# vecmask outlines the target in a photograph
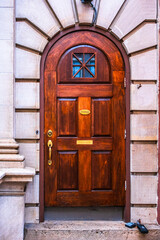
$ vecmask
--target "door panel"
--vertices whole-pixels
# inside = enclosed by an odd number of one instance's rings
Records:
[[[99,36],[95,39],[95,35],[93,34],[93,41],[91,45],[91,33],[84,32],[81,44],[74,45],[80,41],[76,34],[73,36],[74,42],[67,36],[54,46],[49,54],[46,62],[45,75],[45,142],[45,206],[124,206],[125,198],[124,182],[125,178],[125,142],[124,138],[125,122],[125,98],[123,82],[124,76],[123,61],[117,48],[108,39],[105,46],[104,44],[106,40]],[[53,145],[52,149],[47,145],[50,139]],[[48,130],[52,130],[52,136],[48,136]],[[79,31],[79,37],[83,35]],[[51,164],[50,164],[49,158],[51,158]],[[83,41],[86,44],[82,45]]]
[[[67,98],[59,98],[58,100],[57,98],[57,103],[58,107],[57,112],[58,110],[57,116],[58,114],[58,136],[76,136],[77,134],[77,99]]]
[[[60,152],[59,150],[58,155],[58,183],[57,190],[78,190],[78,156],[77,151],[71,152]]]
[[[62,85],[57,85],[57,96],[60,97],[65,97],[66,95],[69,97],[104,97],[109,96],[107,97],[112,97],[113,94],[112,85],[92,84],[93,85],[85,84],[81,84],[79,88],[78,89],[77,85],[64,84]],[[67,95],[66,93],[67,91]]]
[[[91,166],[90,168],[91,164],[91,151],[87,150],[82,150],[80,151],[79,152],[79,173],[78,171],[79,175],[79,192],[86,192],[91,191]]]
[[[112,168],[111,170],[112,163],[112,159],[111,152],[93,151],[92,152],[92,169],[91,173],[92,177],[92,190],[111,190],[112,182],[112,178],[111,180],[112,172],[111,174]]]
[[[92,111],[93,113],[92,118],[93,128],[92,126],[93,132],[93,136],[111,136],[112,128],[112,116],[111,112],[112,108],[112,100],[109,98],[98,98],[96,99],[92,99]]]
[[[113,142],[112,138],[100,138],[92,137],[93,142],[94,143],[90,145],[84,144],[77,144],[77,141],[84,139],[82,138],[78,138],[79,137],[75,138],[63,138],[65,139],[59,138],[57,140],[57,150],[75,150],[73,149],[82,150],[97,150],[101,149],[102,150],[106,150],[108,151],[113,149]],[[85,137],[85,141],[87,139],[87,140],[91,138],[86,138]]]
[[[91,137],[91,114],[85,115],[83,115],[82,116],[81,111],[88,110],[91,112],[91,98],[89,97],[79,97],[78,100],[78,137]]]

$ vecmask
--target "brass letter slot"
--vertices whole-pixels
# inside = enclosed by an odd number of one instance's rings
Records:
[[[86,109],[83,109],[79,111],[81,113],[79,114],[85,115],[89,115],[90,114],[90,110]]]
[[[93,144],[93,140],[77,140],[76,143],[78,145],[92,145]]]

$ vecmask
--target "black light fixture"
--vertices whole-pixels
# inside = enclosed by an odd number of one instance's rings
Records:
[[[80,1],[84,4],[90,4],[90,5],[94,11],[94,15],[92,23],[92,27],[93,26],[96,20],[97,16],[97,12],[95,7],[92,3],[93,0],[82,0]]]
[[[82,3],[87,4],[85,3],[90,3],[94,0],[81,0]]]

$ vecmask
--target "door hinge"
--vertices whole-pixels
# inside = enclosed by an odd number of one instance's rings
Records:
[[[125,179],[125,192],[127,189],[127,183]]]
[[[126,77],[124,77],[124,88],[126,88]]]
[[[126,139],[126,130],[125,128],[124,135],[124,139]]]

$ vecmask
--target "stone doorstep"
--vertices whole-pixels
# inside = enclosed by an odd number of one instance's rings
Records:
[[[124,222],[120,221],[45,221],[44,223],[34,224],[25,224],[25,235],[24,240],[67,240],[65,239],[74,240],[113,240],[152,240],[160,240],[160,225],[155,225],[145,224],[149,231],[149,234],[141,234],[137,228],[130,229],[126,227]]]

